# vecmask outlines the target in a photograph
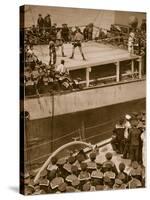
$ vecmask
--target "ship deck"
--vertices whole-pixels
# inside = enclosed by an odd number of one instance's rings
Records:
[[[90,42],[84,42],[82,45],[84,54],[85,54],[86,61],[83,61],[78,48],[75,49],[75,54],[74,59],[70,59],[69,57],[71,56],[72,50],[72,44],[64,44],[64,50],[66,57],[62,57],[60,49],[57,50],[57,63],[55,64],[60,64],[61,59],[64,59],[66,67],[70,70],[72,70],[94,66],[103,65],[113,63],[120,61],[129,60],[138,58],[138,56],[134,55],[130,55],[127,50],[107,44],[98,43],[93,41],[88,41]],[[37,45],[35,46],[34,47],[34,51],[40,60],[45,63],[48,64],[49,60],[49,56],[48,45]]]

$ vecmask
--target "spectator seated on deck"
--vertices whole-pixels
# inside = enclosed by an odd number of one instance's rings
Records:
[[[30,57],[30,61],[26,62],[25,73],[24,72],[25,88],[25,95],[28,96],[34,95],[36,94],[47,93],[55,91],[60,91],[76,89],[81,89],[81,85],[79,83],[80,79],[73,80],[70,76],[64,65],[63,61],[63,59],[61,64],[57,66],[52,65],[50,66],[45,64],[38,60],[38,59],[32,50],[31,53],[28,49],[27,54],[30,55],[26,58]]]

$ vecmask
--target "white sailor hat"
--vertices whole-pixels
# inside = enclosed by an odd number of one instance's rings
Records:
[[[130,120],[131,118],[132,117],[128,114],[126,114],[125,117],[127,120]]]

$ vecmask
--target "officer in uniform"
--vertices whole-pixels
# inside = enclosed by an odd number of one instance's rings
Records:
[[[84,60],[86,60],[83,53],[82,48],[82,43],[81,43],[83,39],[83,35],[82,34],[79,30],[79,28],[77,28],[75,33],[74,40],[72,44],[73,45],[72,52],[72,56],[69,58],[72,59],[74,58],[75,48],[78,47],[80,52],[83,59]]]
[[[138,160],[139,158],[139,151],[140,139],[141,131],[137,128],[138,122],[137,120],[132,120],[132,127],[129,131],[129,135],[128,139],[129,137],[130,151],[130,155],[131,161],[140,161]]]
[[[129,131],[131,127],[131,122],[130,124],[131,118],[131,116],[127,114],[125,116],[125,122],[124,127],[125,125],[124,138],[124,146],[123,157],[121,158],[126,159],[127,159],[128,156],[129,158],[129,140],[128,135],[129,137]]]
[[[117,153],[121,153],[122,155],[124,148],[124,134],[125,128],[124,123],[124,119],[121,118],[119,121],[119,123],[117,123],[113,131],[113,135],[111,143],[114,150],[116,150]]]

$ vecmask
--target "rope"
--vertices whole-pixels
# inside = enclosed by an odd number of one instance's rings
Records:
[[[101,133],[100,135],[101,132],[100,132],[97,134],[93,136],[91,136],[87,138],[86,137],[86,141],[87,139],[96,138],[94,137],[105,135],[107,133],[111,133],[109,132],[113,130],[111,129],[106,130],[108,131],[102,132],[102,135]]]
[[[96,128],[100,126],[101,126],[114,122],[116,120],[109,120],[109,121],[96,125],[89,127],[86,128],[86,130],[93,129],[91,128]]]
[[[51,140],[50,140],[47,142],[45,142],[41,144],[31,147],[25,149],[25,151],[33,149],[38,147],[42,147],[41,146],[49,144],[49,143],[59,141],[61,139],[74,134],[78,132],[78,128],[77,130],[71,132],[58,138]]]

